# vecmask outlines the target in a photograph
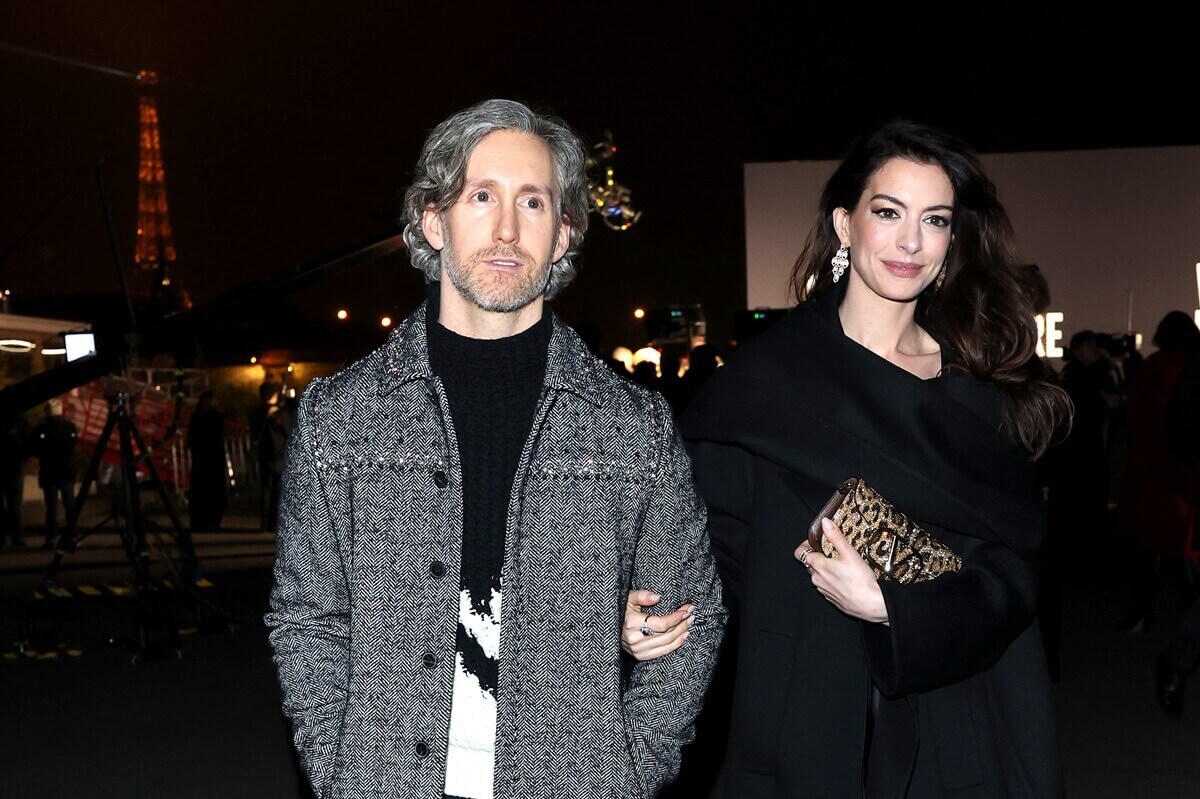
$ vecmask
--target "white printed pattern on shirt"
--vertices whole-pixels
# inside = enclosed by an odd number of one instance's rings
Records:
[[[445,786],[445,794],[472,799],[492,799],[496,721],[496,697],[483,689],[477,678],[466,671],[461,653],[456,653],[455,672]],[[489,658],[497,659],[499,652],[502,593],[492,590],[490,614],[478,613],[472,608],[469,592],[464,588],[460,593],[459,620],[469,635],[476,640]]]

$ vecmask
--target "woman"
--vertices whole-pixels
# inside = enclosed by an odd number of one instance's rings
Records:
[[[1141,554],[1133,573],[1133,591],[1128,615],[1117,627],[1130,632],[1142,631],[1150,624],[1156,581],[1164,559],[1178,563],[1195,554],[1192,540],[1200,485],[1193,458],[1171,446],[1184,438],[1181,431],[1171,431],[1170,399],[1187,364],[1190,353],[1200,347],[1200,332],[1188,314],[1173,310],[1161,320],[1152,342],[1159,349],[1139,367],[1126,417],[1129,442],[1129,456],[1118,507],[1118,533],[1134,542]]]
[[[817,225],[792,273],[799,306],[716,374],[682,420],[699,488],[709,507],[709,532],[726,587],[726,601],[741,612],[740,652],[725,777],[726,797],[1051,797],[1062,792],[1046,666],[1034,620],[1038,566],[1044,543],[1044,512],[1030,461],[1044,453],[1056,428],[1069,412],[1069,400],[1046,380],[1037,357],[1032,298],[1011,255],[1009,221],[976,156],[959,141],[921,125],[897,121],[858,142],[824,188]],[[824,529],[842,555],[833,560],[809,551],[805,529],[840,483],[858,476],[964,558],[962,571],[910,586],[879,581],[832,524]],[[662,647],[657,636],[627,630],[630,651]]]

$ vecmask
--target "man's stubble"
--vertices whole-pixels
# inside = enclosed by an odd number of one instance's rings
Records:
[[[549,260],[535,268],[524,266],[515,273],[506,274],[490,269],[484,262],[489,259],[513,259],[527,265],[535,262],[529,253],[518,246],[497,245],[476,251],[462,263],[458,261],[447,233],[441,255],[443,264],[452,284],[464,299],[483,310],[498,313],[511,313],[527,306],[544,293],[548,284],[552,267]]]

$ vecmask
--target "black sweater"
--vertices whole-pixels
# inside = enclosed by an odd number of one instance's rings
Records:
[[[462,588],[469,593],[474,610],[491,615],[491,592],[500,588],[508,504],[521,451],[529,434],[544,378],[552,325],[549,313],[528,330],[507,338],[492,340],[474,339],[456,334],[439,324],[438,283],[432,283],[427,319],[430,364],[446,391],[462,467],[464,500],[463,523]],[[458,645],[467,671],[478,677],[482,688],[494,694],[497,680],[496,662],[489,659],[459,624]]]

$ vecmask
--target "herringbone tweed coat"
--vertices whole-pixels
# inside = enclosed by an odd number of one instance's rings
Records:
[[[678,770],[681,746],[689,742],[723,632],[725,613],[707,536],[705,510],[696,493],[688,459],[663,398],[619,377],[589,353],[575,333],[555,317],[544,386],[514,480],[505,536],[495,786],[496,799],[652,797]],[[279,520],[275,581],[267,623],[297,749],[318,797],[441,797],[444,781],[458,618],[463,496],[457,443],[442,385],[429,368],[423,305],[374,353],[331,377],[315,380],[304,393],[288,447]],[[619,635],[626,593],[632,586],[658,591],[664,612],[691,601],[696,606],[694,627],[681,650],[623,671]]]

